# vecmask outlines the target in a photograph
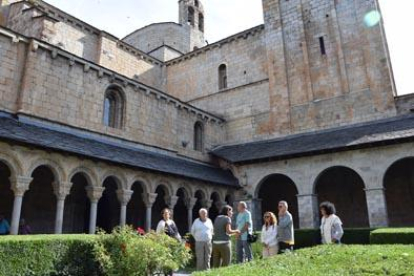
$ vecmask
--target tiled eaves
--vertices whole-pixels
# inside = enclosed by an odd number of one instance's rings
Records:
[[[63,22],[74,27],[82,30],[94,35],[99,36],[104,36],[116,42],[119,47],[124,50],[132,54],[145,61],[158,66],[163,67],[164,63],[163,62],[128,44],[121,40],[115,36],[97,28],[79,19],[72,16],[52,5],[40,0],[33,1],[27,0],[24,0],[10,4],[12,5],[24,3],[31,6],[31,7],[24,10],[23,12],[35,9],[40,12],[44,13],[47,18],[53,21],[58,22]]]
[[[30,45],[28,50],[35,52],[40,48],[43,50],[50,52],[52,58],[62,57],[66,59],[71,67],[77,63],[78,64],[83,65],[85,73],[91,70],[96,71],[99,79],[105,76],[109,77],[111,82],[115,82],[120,84],[124,87],[131,86],[134,90],[134,91],[143,93],[148,96],[154,95],[158,100],[163,100],[168,104],[173,104],[178,109],[192,113],[199,118],[208,122],[215,123],[221,126],[225,121],[224,119],[183,102],[178,99],[173,97],[166,93],[120,74],[116,72],[79,57],[46,42],[31,38],[26,37],[11,30],[1,27],[0,28],[0,35],[10,38],[13,43],[25,43]]]
[[[165,63],[166,66],[170,66],[192,58],[197,56],[203,53],[207,52],[216,48],[220,48],[224,45],[230,43],[243,39],[247,39],[249,36],[253,36],[263,31],[265,27],[263,23],[260,25],[252,28],[236,34],[219,41],[205,46],[182,56],[169,61]]]

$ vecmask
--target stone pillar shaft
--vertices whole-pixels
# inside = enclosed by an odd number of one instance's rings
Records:
[[[90,200],[90,208],[89,229],[89,234],[95,234],[96,232],[97,213],[98,209],[98,203],[101,197],[104,190],[104,188],[102,187],[97,187],[91,186],[87,188],[87,193]]]
[[[365,189],[368,211],[370,227],[372,228],[381,227],[388,227],[388,216],[385,195],[385,189],[381,188],[375,188],[373,189]]]
[[[25,177],[19,176],[14,179],[10,179],[11,183],[11,187],[14,193],[14,199],[12,217],[10,233],[13,235],[17,235],[18,233],[21,214],[21,211],[24,193],[29,189],[30,182],[34,179],[31,177]]]
[[[317,195],[313,194],[297,194],[298,203],[299,223],[299,229],[313,229],[319,227],[319,215],[318,200]]]

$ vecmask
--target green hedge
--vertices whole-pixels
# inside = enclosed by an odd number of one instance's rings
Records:
[[[0,238],[0,276],[29,275],[100,275],[98,264],[93,255],[94,242],[95,236],[79,235],[70,235],[54,236],[40,235],[38,236],[9,236]]]
[[[414,245],[327,245],[298,250],[293,253],[275,256],[271,258],[220,269],[192,274],[195,276],[206,276],[210,275],[231,276],[247,275],[251,276],[290,275],[302,276],[315,275],[393,275],[413,275],[414,267]]]
[[[29,276],[33,275],[50,276],[74,276],[79,275],[98,276],[102,275],[109,276],[133,276],[152,275],[161,272],[167,272],[184,267],[191,258],[189,251],[181,244],[175,240],[165,235],[158,235],[154,233],[150,233],[144,236],[138,234],[129,227],[115,229],[111,234],[87,235],[50,235],[28,236],[12,236],[0,237],[0,276]]]
[[[370,239],[371,244],[414,244],[414,228],[385,228],[383,229],[379,229],[371,232]]]

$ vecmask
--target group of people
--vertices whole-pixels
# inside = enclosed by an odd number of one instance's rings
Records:
[[[211,259],[213,268],[230,265],[232,258],[232,251],[231,236],[236,236],[236,242],[237,262],[240,263],[253,260],[253,255],[251,241],[253,230],[252,216],[247,206],[246,202],[238,202],[235,229],[232,225],[233,210],[231,206],[225,205],[213,223],[208,216],[208,210],[203,208],[199,210],[199,217],[193,223],[191,229],[191,233],[195,240],[195,247],[197,270],[206,270],[210,269]],[[272,212],[265,212],[263,219],[264,223],[261,234],[261,242],[263,246],[263,251],[262,253],[264,258],[287,252],[293,250],[295,244],[293,218],[291,214],[288,210],[288,204],[285,200],[278,203],[278,212],[277,216]],[[343,233],[342,223],[336,212],[334,205],[329,202],[324,202],[320,204],[320,211],[322,216],[320,229],[323,244],[334,243],[340,243]],[[158,233],[165,233],[181,242],[181,239],[177,226],[171,218],[171,213],[169,209],[162,210],[163,219],[158,224],[156,231]]]
[[[10,225],[9,223],[3,214],[0,214],[0,236],[10,234]],[[26,223],[24,219],[22,219],[20,220],[19,229],[19,235],[27,235],[32,233],[30,226],[26,224]]]

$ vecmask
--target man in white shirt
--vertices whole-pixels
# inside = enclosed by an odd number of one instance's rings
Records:
[[[206,270],[210,269],[210,261],[212,249],[212,240],[214,228],[212,222],[208,217],[208,211],[203,208],[199,210],[199,215],[200,217],[195,220],[193,224],[191,229],[191,233],[196,241],[195,247],[197,263],[197,270]]]

